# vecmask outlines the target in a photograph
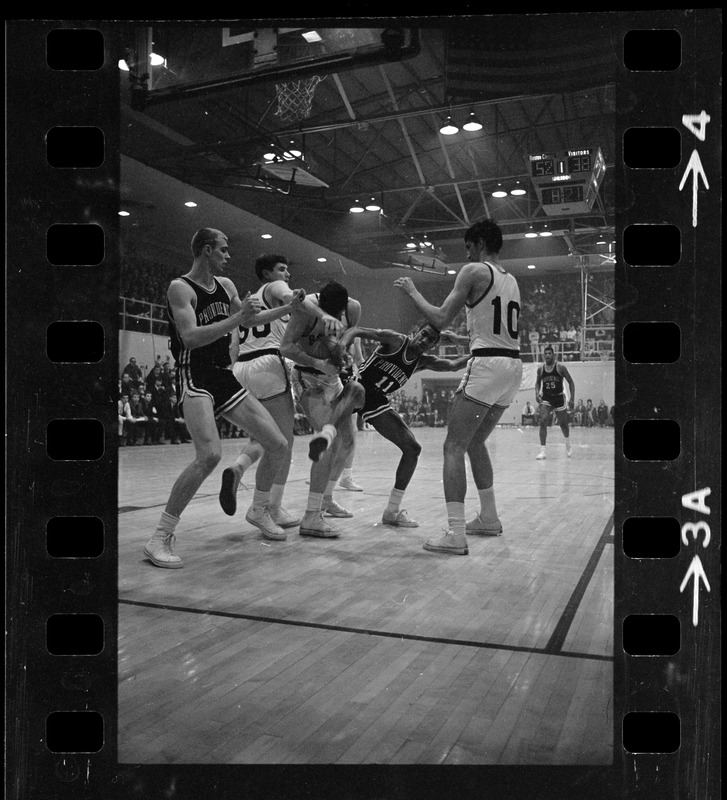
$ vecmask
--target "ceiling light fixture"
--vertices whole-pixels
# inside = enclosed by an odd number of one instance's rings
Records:
[[[197,203],[193,201],[188,201],[184,203],[185,206],[190,208],[197,207]]]
[[[502,184],[498,182],[498,189],[492,192],[492,196],[498,198],[502,198],[507,196],[507,192],[506,192],[501,188]]]
[[[553,235],[551,231],[545,230],[544,230],[539,233],[539,236],[544,237],[549,237]]]
[[[406,243],[406,247],[410,249],[415,249],[417,246],[415,242],[411,241]]]
[[[150,55],[150,62],[152,66],[157,66],[166,65],[166,59],[162,56],[156,53],[152,52]]]
[[[448,269],[450,270],[447,270],[447,274],[452,275],[456,274],[456,270],[452,269]]]
[[[458,133],[459,129],[452,123],[451,119],[451,115],[448,115],[445,124],[440,127],[440,133],[444,135],[453,135]]]
[[[525,238],[535,238],[537,237],[537,233],[533,231],[533,227],[531,224],[529,227],[529,231],[525,233]]]
[[[476,131],[481,130],[483,126],[479,121],[475,115],[474,111],[471,111],[467,121],[463,126],[463,129],[467,131]]]
[[[358,200],[356,200],[354,205],[349,209],[350,213],[361,213],[365,210],[364,209],[360,204]]]
[[[527,269],[531,270],[536,268],[537,267],[533,264],[529,264],[528,266],[527,264]]]
[[[511,190],[510,193],[512,195],[517,196],[526,195],[526,190],[522,188],[519,181],[516,182],[516,187]]]
[[[377,203],[376,202],[374,197],[372,197],[370,203],[365,206],[366,210],[371,211],[379,211],[381,210],[381,206]]]
[[[261,235],[261,238],[265,239],[269,239],[272,238],[272,235],[267,233]]]
[[[130,212],[126,211],[120,211],[119,210],[118,215],[123,217],[130,216]]]
[[[316,43],[322,41],[322,38],[316,31],[312,30],[311,31],[307,31],[301,34],[304,39],[309,43]]]
[[[123,71],[130,71],[127,63],[124,59],[120,59],[118,63],[118,68]]]
[[[276,160],[276,155],[273,151],[266,153],[262,157],[268,162],[272,162]]]
[[[327,261],[328,260],[324,257],[319,257],[318,256],[317,261],[322,263]]]

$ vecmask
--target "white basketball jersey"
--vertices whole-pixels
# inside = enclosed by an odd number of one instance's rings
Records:
[[[518,323],[520,311],[520,293],[516,279],[500,267],[489,262],[483,262],[490,273],[491,279],[489,285],[482,295],[472,304],[466,303],[466,321],[471,351],[482,348],[493,348],[519,351],[519,342]]]
[[[239,356],[261,350],[274,349],[279,349],[290,315],[286,315],[263,325],[251,328],[239,327],[240,341]],[[264,308],[270,309],[275,308],[267,298],[267,290],[271,283],[265,283],[251,296],[259,299]]]

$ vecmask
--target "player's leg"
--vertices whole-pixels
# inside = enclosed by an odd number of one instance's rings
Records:
[[[566,453],[569,458],[572,454],[572,450],[569,435],[569,423],[567,407],[557,410],[556,414],[558,423],[565,439]]]
[[[465,457],[472,438],[488,412],[490,408],[465,397],[462,391],[458,391],[452,402],[447,433],[444,446],[443,480],[448,523],[448,530],[444,536],[425,541],[424,549],[433,551],[467,555],[468,549],[465,532],[465,520],[466,470]]]
[[[206,478],[210,475],[220,461],[221,455],[221,446],[214,416],[212,398],[205,396],[187,397],[184,400],[183,408],[186,421],[195,449],[195,458],[182,472],[174,483],[164,511],[161,516],[159,524],[144,550],[145,555],[157,566],[168,568],[178,568],[182,566],[182,560],[173,553],[175,530],[180,516]]]
[[[290,470],[294,437],[295,409],[292,393],[288,390],[283,394],[261,401],[273,418],[288,444],[287,452],[275,476],[270,495],[270,512],[275,522],[284,528],[297,526],[300,522],[300,517],[292,514],[285,509],[282,504],[283,497]]]
[[[351,416],[355,410],[363,406],[365,399],[365,391],[362,385],[356,381],[349,381],[343,386],[343,390],[334,398],[328,400],[329,406],[326,423],[321,426],[318,433],[314,436],[309,445],[309,456],[313,461],[317,460],[326,449],[332,445],[335,438],[345,426],[346,432],[350,431]],[[347,457],[351,455],[355,445],[352,440],[346,450]],[[331,476],[337,480],[344,466],[342,463],[336,474]]]
[[[246,520],[260,529],[267,538],[283,540],[286,536],[284,530],[271,519],[268,508],[270,500],[270,492],[276,475],[288,452],[288,442],[265,407],[252,394],[248,395],[224,416],[234,424],[248,432],[249,436],[261,444],[264,451],[256,472],[256,486],[251,505],[246,514]]]
[[[357,484],[353,477],[353,464],[355,459],[356,445],[357,438],[355,436],[354,441],[354,445],[351,452],[346,461],[337,486],[342,489],[358,492],[363,491],[363,487]],[[357,420],[356,429],[361,431],[362,429]]]
[[[340,535],[340,531],[325,520],[323,516],[323,496],[329,481],[333,451],[333,447],[326,447],[319,459],[311,462],[310,477],[310,485],[306,508],[299,529],[299,535],[321,538],[332,538]],[[323,392],[317,391],[315,386],[309,386],[303,381],[296,383],[297,395],[300,406],[314,430],[322,430],[331,414],[331,404],[327,401]]]
[[[421,450],[421,446],[399,415],[390,409],[367,420],[381,435],[400,449],[402,454],[396,472],[395,483],[381,521],[385,524],[401,527],[417,527],[419,523],[409,518],[405,510],[400,509],[401,502],[416,468]]]
[[[541,460],[546,458],[546,451],[547,431],[551,421],[552,407],[547,403],[541,403],[539,407],[539,434],[541,449],[535,459]]]
[[[506,409],[500,406],[492,406],[477,429],[471,441],[467,451],[470,461],[474,481],[477,488],[480,501],[480,511],[465,527],[467,533],[482,535],[496,536],[502,534],[502,526],[497,513],[494,492],[494,473],[490,457],[486,445],[486,440],[492,432]]]

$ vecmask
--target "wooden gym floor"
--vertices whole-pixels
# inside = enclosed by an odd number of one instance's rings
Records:
[[[497,428],[488,444],[495,467],[496,497],[505,535],[495,538],[469,537],[469,556],[427,553],[421,545],[446,525],[441,472],[444,429],[414,428],[424,450],[403,505],[421,527],[399,531],[379,523],[393,482],[399,451],[374,431],[359,432],[354,476],[365,492],[336,491],[336,499],[355,513],[353,519],[336,521],[344,532],[338,540],[301,538],[293,528],[284,542],[270,542],[244,520],[254,483],[253,472],[245,476],[234,519],[223,515],[217,500],[221,471],[236,458],[242,440],[223,440],[223,460],[185,511],[177,530],[176,552],[185,560],[182,570],[162,570],[145,560],[141,550],[157,522],[175,478],[192,456],[192,444],[124,448],[119,453],[119,763],[478,764],[611,764],[613,731],[613,428],[572,430],[573,457],[567,460],[559,428],[549,429],[547,460],[537,461],[537,429]],[[307,436],[296,437],[285,505],[296,512],[304,510],[308,489]],[[467,499],[468,519],[479,507],[470,475]]]

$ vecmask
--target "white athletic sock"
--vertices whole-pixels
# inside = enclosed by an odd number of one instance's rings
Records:
[[[497,522],[498,518],[495,501],[494,490],[494,486],[478,490],[480,502],[480,518],[485,522]]]
[[[386,509],[387,512],[397,512],[399,509],[405,493],[405,490],[399,490],[394,487],[391,492]]]
[[[314,492],[309,492],[308,501],[306,509],[306,514],[311,513],[315,513],[321,510],[322,506],[323,498],[323,494]]]
[[[175,530],[180,518],[170,514],[165,511],[161,515],[159,523],[153,534],[152,538],[163,538],[169,534],[173,534]]]
[[[270,495],[270,491],[264,492],[256,488],[255,489],[253,495],[252,505],[255,507],[264,507],[269,503]]]
[[[352,478],[352,468],[348,467],[347,467],[342,470],[341,478],[345,479],[349,479]]]
[[[330,424],[324,424],[319,434],[325,436],[329,441],[329,446],[333,441],[336,437],[337,433],[335,426]]]
[[[285,484],[273,484],[270,491],[270,496],[269,503],[270,507],[277,508],[281,507],[283,495],[285,488]]]
[[[458,535],[465,536],[465,504],[457,502],[446,502],[449,529],[453,534]]]
[[[333,494],[334,489],[337,483],[337,480],[333,480],[328,482],[325,490],[323,494],[324,497],[331,498]]]
[[[252,461],[246,453],[241,453],[236,460],[234,466],[239,466],[243,474],[253,463]]]

